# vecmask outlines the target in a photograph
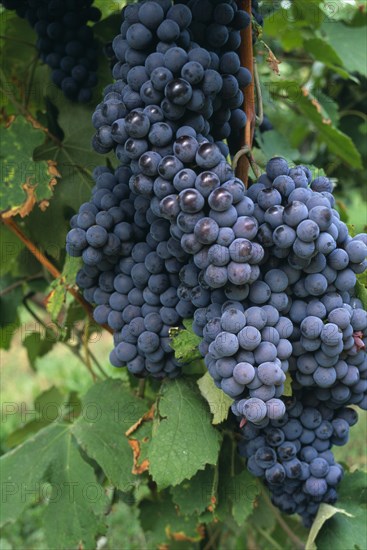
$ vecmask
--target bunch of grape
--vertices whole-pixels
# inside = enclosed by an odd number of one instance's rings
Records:
[[[94,37],[93,29],[87,25],[89,21],[96,22],[100,19],[101,13],[99,9],[92,6],[93,0],[2,0],[3,7],[16,11],[19,16],[25,18],[34,29],[38,36],[37,47],[40,57],[52,70],[51,78],[54,84],[60,88],[69,99],[80,102],[88,102],[92,97],[92,89],[97,83],[96,71],[97,67],[98,47]]]
[[[242,109],[243,101],[242,89],[251,82],[251,73],[241,66],[238,53],[221,50],[217,53],[200,47],[198,43],[191,41],[188,29],[194,17],[188,6],[159,0],[159,2],[148,2],[129,5],[123,10],[123,21],[120,34],[113,39],[113,48],[118,61],[113,69],[113,75],[117,82],[106,88],[104,101],[97,106],[93,121],[97,131],[94,144],[99,153],[107,152],[121,143],[121,135],[116,136],[112,128],[113,124],[124,118],[127,112],[150,105],[161,106],[166,121],[174,132],[185,124],[212,141],[211,135],[219,140],[237,132],[246,125],[246,116]],[[230,149],[222,142],[218,143],[225,157]]]
[[[292,344],[288,341],[294,327],[290,320],[280,315],[277,309],[270,304],[262,306],[250,305],[255,302],[248,300],[226,303],[216,311],[203,311],[201,318],[201,333],[208,346],[204,348],[206,365],[217,386],[231,397],[236,398],[233,408],[240,417],[256,424],[262,424],[265,418],[278,419],[284,415],[285,407],[281,397],[284,391],[284,384],[289,366],[288,360],[292,352]],[[250,286],[250,296],[255,285]]]
[[[366,366],[365,340],[367,328],[367,314],[360,301],[353,295],[356,282],[356,274],[366,271],[367,237],[364,233],[351,238],[346,227],[335,208],[331,182],[326,177],[319,177],[312,181],[307,169],[301,167],[289,168],[284,159],[274,159],[268,163],[267,172],[248,192],[255,202],[254,215],[259,223],[258,239],[266,251],[264,265],[260,267],[262,280],[255,283],[253,288],[260,286],[269,293],[269,302],[292,321],[294,329],[290,337],[292,344],[292,353],[290,368],[296,387],[314,387],[319,399],[335,407],[350,404],[358,404],[365,409],[367,384],[364,378]]]
[[[223,79],[223,86],[215,101],[215,111],[211,125],[212,134],[217,139],[228,139],[228,143],[231,153],[235,154],[240,146],[240,133],[246,122],[246,117],[243,109],[244,101],[243,89],[251,82],[251,73],[241,65],[238,51],[241,45],[241,32],[250,25],[250,16],[246,11],[239,9],[236,1],[196,0],[185,2],[192,12],[192,19],[189,30],[192,39],[195,43],[211,52],[212,60],[216,63],[212,67],[219,71]]]
[[[70,255],[83,257],[83,266],[76,278],[77,285],[83,289],[86,300],[95,306],[94,317],[97,323],[108,325],[114,333],[115,347],[110,356],[111,363],[118,368],[125,365],[132,374],[142,376],[151,375],[157,378],[165,376],[174,377],[180,373],[180,366],[174,357],[170,346],[169,331],[172,326],[182,326],[182,319],[192,317],[195,308],[192,304],[178,299],[177,288],[180,284],[179,273],[185,267],[187,258],[170,234],[169,222],[158,218],[152,212],[149,199],[132,193],[126,181],[130,174],[129,168],[121,167],[114,173],[104,167],[99,167],[93,172],[96,184],[92,192],[92,200],[82,205],[71,221],[72,228],[67,237],[67,250]]]
[[[349,436],[349,428],[357,422],[358,416],[352,408],[340,408],[336,410],[330,408],[309,393],[302,393],[288,401],[285,415],[280,419],[271,421],[265,426],[260,428],[249,421],[241,430],[242,440],[239,444],[239,453],[247,459],[247,467],[250,473],[264,480],[271,494],[272,502],[284,512],[288,514],[301,514],[305,526],[310,527],[321,502],[335,504],[337,497],[336,488],[343,476],[343,467],[337,463],[331,450],[331,445],[345,445]]]
[[[95,305],[94,316],[98,323],[108,324],[114,332],[115,347],[111,354],[111,363],[118,367],[125,366],[137,376],[175,377],[181,370],[170,349],[169,327],[182,326],[183,319],[194,317],[193,329],[202,339],[199,348],[207,368],[217,386],[234,399],[232,409],[239,422],[245,442],[241,447],[250,471],[267,479],[275,504],[288,513],[298,512],[308,524],[321,501],[333,502],[341,470],[333,461],[330,444],[345,444],[349,426],[356,421],[345,405],[356,404],[366,409],[366,353],[367,317],[360,301],[354,295],[356,275],[366,269],[367,236],[362,234],[351,239],[335,208],[331,182],[322,176],[313,180],[310,170],[302,165],[291,168],[283,158],[274,158],[267,163],[266,172],[247,191],[226,160],[229,150],[217,125],[235,133],[234,113],[238,108],[226,100],[239,95],[243,71],[226,41],[208,52],[209,34],[195,36],[196,22],[206,27],[216,24],[223,35],[236,37],[247,19],[233,2],[209,2],[207,13],[201,1],[172,5],[171,0],[156,0],[125,6],[120,34],[112,42],[117,61],[112,71],[116,81],[107,87],[93,117],[95,151],[104,154],[113,150],[121,166],[113,173],[100,167],[96,172],[92,201],[82,206],[67,239],[68,252],[84,259],[77,281],[89,302]],[[291,381],[294,399],[291,403],[283,395],[287,374]]]

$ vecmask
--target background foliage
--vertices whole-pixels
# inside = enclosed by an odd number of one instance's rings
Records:
[[[176,353],[190,362],[183,379],[171,382],[147,382],[144,395],[136,380],[107,363],[111,337],[93,325],[80,303],[69,293],[79,262],[65,259],[64,241],[70,218],[90,195],[92,168],[113,158],[103,159],[91,149],[91,115],[103,88],[111,79],[108,62],[101,49],[118,31],[121,2],[98,0],[94,3],[103,10],[103,19],[94,27],[101,46],[99,87],[91,105],[70,104],[49,80],[49,69],[38,60],[33,31],[11,12],[0,12],[1,74],[1,173],[0,206],[2,221],[0,312],[2,360],[4,365],[1,449],[5,506],[0,541],[0,549],[25,548],[156,548],[252,548],[291,549],[303,547],[309,535],[294,518],[282,517],[272,506],[264,488],[247,473],[236,453],[233,421],[227,417],[228,403],[212,384],[195,352],[196,341],[189,327],[174,340]],[[341,217],[361,232],[366,222],[366,188],[363,184],[367,164],[366,13],[363,1],[335,2],[295,0],[291,2],[262,2],[265,25],[256,48],[263,106],[273,129],[256,134],[255,157],[261,166],[271,155],[280,154],[295,162],[311,165],[334,179]],[[349,445],[336,451],[336,458],[350,468],[340,490],[339,513],[324,507],[305,548],[353,548],[361,550],[366,546],[365,501],[366,482],[365,469],[366,416],[362,414]],[[14,220],[27,241],[37,248],[34,255],[14,233]],[[52,264],[54,277],[45,268],[45,260]]]

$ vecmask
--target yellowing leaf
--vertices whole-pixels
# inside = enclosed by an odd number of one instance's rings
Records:
[[[216,386],[213,379],[208,372],[197,381],[201,393],[208,403],[213,416],[212,424],[215,425],[219,424],[227,419],[230,407],[233,401],[233,399],[228,396]]]

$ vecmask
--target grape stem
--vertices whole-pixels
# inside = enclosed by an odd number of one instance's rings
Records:
[[[62,274],[34,244],[28,238],[14,221],[10,218],[3,218],[2,216],[1,220],[18,238],[41,264],[55,279],[60,278]],[[86,312],[90,319],[94,321],[93,316],[93,310],[89,303],[82,297],[78,290],[72,287],[66,285],[65,288],[83,308]],[[108,326],[104,325],[102,326],[111,333],[113,332]]]
[[[241,65],[246,68],[251,72],[252,78],[251,83],[244,89],[244,108],[247,118],[245,129],[242,139],[241,148],[246,146],[251,150],[254,134],[256,122],[255,103],[254,63],[253,55],[252,32],[252,17],[251,0],[244,0],[240,2],[240,7],[249,14],[250,20],[250,24],[241,33],[241,46],[240,55]],[[242,180],[246,187],[248,183],[248,177],[250,166],[250,160],[246,155],[242,155],[239,160],[236,171],[236,175]]]
[[[251,151],[247,145],[245,145],[239,150],[233,158],[232,166],[235,171],[242,157],[246,157],[249,165],[252,169],[256,177],[259,178],[262,172],[260,168],[257,164],[253,156]],[[246,189],[248,186],[248,180],[246,183],[243,179]]]
[[[140,379],[138,385],[138,391],[137,393],[138,397],[143,398],[144,398],[145,394],[146,379]]]
[[[262,490],[262,496],[266,504],[272,511],[279,525],[289,538],[294,543],[297,550],[305,550],[305,545],[302,540],[295,535],[292,530],[284,520],[276,507],[274,507],[266,491],[263,486],[261,486]]]

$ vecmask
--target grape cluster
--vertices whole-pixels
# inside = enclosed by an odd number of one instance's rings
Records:
[[[97,323],[108,325],[114,333],[115,347],[110,356],[111,364],[118,368],[125,365],[132,374],[142,376],[151,375],[158,378],[165,376],[173,377],[180,373],[180,366],[174,357],[170,346],[169,331],[172,326],[182,326],[182,319],[192,317],[195,308],[192,304],[178,299],[177,290],[180,283],[179,273],[186,264],[186,255],[171,236],[169,222],[155,216],[150,207],[149,199],[132,193],[127,182],[130,172],[128,168],[122,166],[114,173],[100,166],[94,173],[96,184],[92,192],[92,200],[82,205],[71,221],[72,228],[67,237],[67,250],[70,255],[83,257],[83,266],[76,277],[77,284],[83,289],[86,300],[95,306],[93,315]]]
[[[246,116],[242,109],[243,101],[242,89],[251,82],[251,73],[241,66],[238,53],[227,51],[208,51],[191,40],[192,32],[189,27],[193,20],[193,14],[189,7],[183,4],[171,5],[171,2],[159,1],[128,5],[123,11],[123,21],[120,34],[113,39],[113,48],[118,61],[112,70],[116,82],[106,88],[104,100],[97,107],[93,119],[93,123],[97,131],[94,141],[94,148],[102,154],[124,144],[123,136],[115,124],[123,125],[123,119],[132,110],[154,105],[161,107],[166,122],[174,132],[183,126],[188,126],[212,141],[222,139],[239,132],[246,123]],[[226,157],[230,151],[223,142],[219,142],[222,151]],[[162,138],[167,149],[171,142]]]
[[[137,376],[174,377],[181,372],[170,346],[170,327],[181,327],[184,319],[193,318],[193,331],[202,338],[199,349],[214,383],[233,399],[232,411],[238,419],[244,440],[240,452],[247,457],[249,470],[267,481],[275,504],[288,513],[300,513],[308,524],[322,501],[335,502],[335,488],[342,474],[330,451],[331,444],[345,445],[350,425],[357,421],[347,404],[366,408],[366,353],[367,317],[360,301],[354,295],[357,274],[366,271],[367,236],[362,234],[352,238],[336,210],[330,181],[324,177],[313,178],[309,169],[303,166],[290,167],[283,157],[271,159],[259,180],[247,189],[226,161],[230,149],[221,139],[230,131],[232,139],[245,120],[237,127],[233,120],[237,109],[229,99],[237,97],[243,101],[241,79],[245,74],[229,44],[249,20],[232,1],[173,3],[169,0],[155,0],[125,6],[120,33],[112,42],[117,62],[113,67],[114,83],[108,86],[93,116],[95,150],[102,154],[113,151],[121,166],[114,172],[98,167],[91,202],[81,206],[66,240],[69,254],[82,256],[83,266],[76,280],[93,306],[96,322],[109,325],[114,333],[114,348],[109,359],[117,367],[125,366]],[[221,44],[209,44],[215,37],[207,31],[212,24],[227,39]],[[288,375],[295,398],[284,398],[284,385]]]
[[[217,386],[231,397],[237,398],[233,406],[237,414],[256,424],[261,424],[265,418],[278,419],[284,415],[285,407],[281,397],[284,391],[284,384],[289,366],[288,359],[292,352],[292,347],[288,339],[294,327],[287,317],[280,316],[278,310],[272,305],[259,306],[248,300],[241,302],[231,302],[215,312],[207,311],[202,319],[205,323],[201,331],[205,342],[209,344],[205,356],[205,363]],[[251,296],[255,283],[250,288]]]
[[[211,125],[212,135],[217,139],[227,139],[231,153],[235,154],[240,146],[240,132],[246,123],[246,117],[243,109],[244,101],[243,89],[251,82],[251,73],[241,65],[238,52],[241,45],[241,32],[249,26],[251,18],[246,11],[239,9],[235,1],[191,0],[185,2],[192,12],[192,21],[189,27],[189,31],[194,43],[211,52],[213,68],[219,71],[223,79],[223,86],[215,101],[215,111]],[[254,6],[255,13],[258,6]]]
[[[261,266],[262,280],[255,283],[268,291],[270,297],[269,302],[290,319],[294,326],[290,339],[292,346],[290,369],[296,387],[314,387],[319,399],[334,407],[351,404],[359,404],[365,409],[367,384],[365,377],[366,365],[365,340],[367,328],[367,314],[360,301],[353,296],[357,274],[366,270],[367,238],[365,234],[350,237],[346,226],[335,209],[331,183],[325,176],[312,180],[308,170],[303,167],[289,168],[284,159],[274,159],[268,163],[267,173],[247,191],[256,204],[254,214],[259,224],[258,240],[265,249],[265,265]]]
[[[38,37],[36,44],[41,60],[52,69],[51,77],[54,84],[60,88],[68,99],[80,102],[89,102],[92,97],[92,89],[97,83],[96,71],[97,67],[98,47],[92,28],[88,25],[89,21],[96,22],[100,19],[101,13],[99,9],[92,6],[93,0],[3,0],[2,3],[5,8],[15,10],[19,16],[25,18],[36,32]]]
[[[357,422],[358,416],[355,410],[346,407],[335,410],[308,394],[301,394],[288,401],[285,415],[280,419],[271,421],[265,426],[260,428],[250,422],[241,428],[242,439],[239,445],[239,453],[247,459],[247,467],[250,473],[263,479],[269,489],[273,503],[285,513],[290,514],[299,513],[306,527],[310,526],[321,502],[335,504],[337,497],[336,488],[343,476],[343,467],[337,463],[331,450],[331,445],[345,445],[349,436],[349,428]]]

